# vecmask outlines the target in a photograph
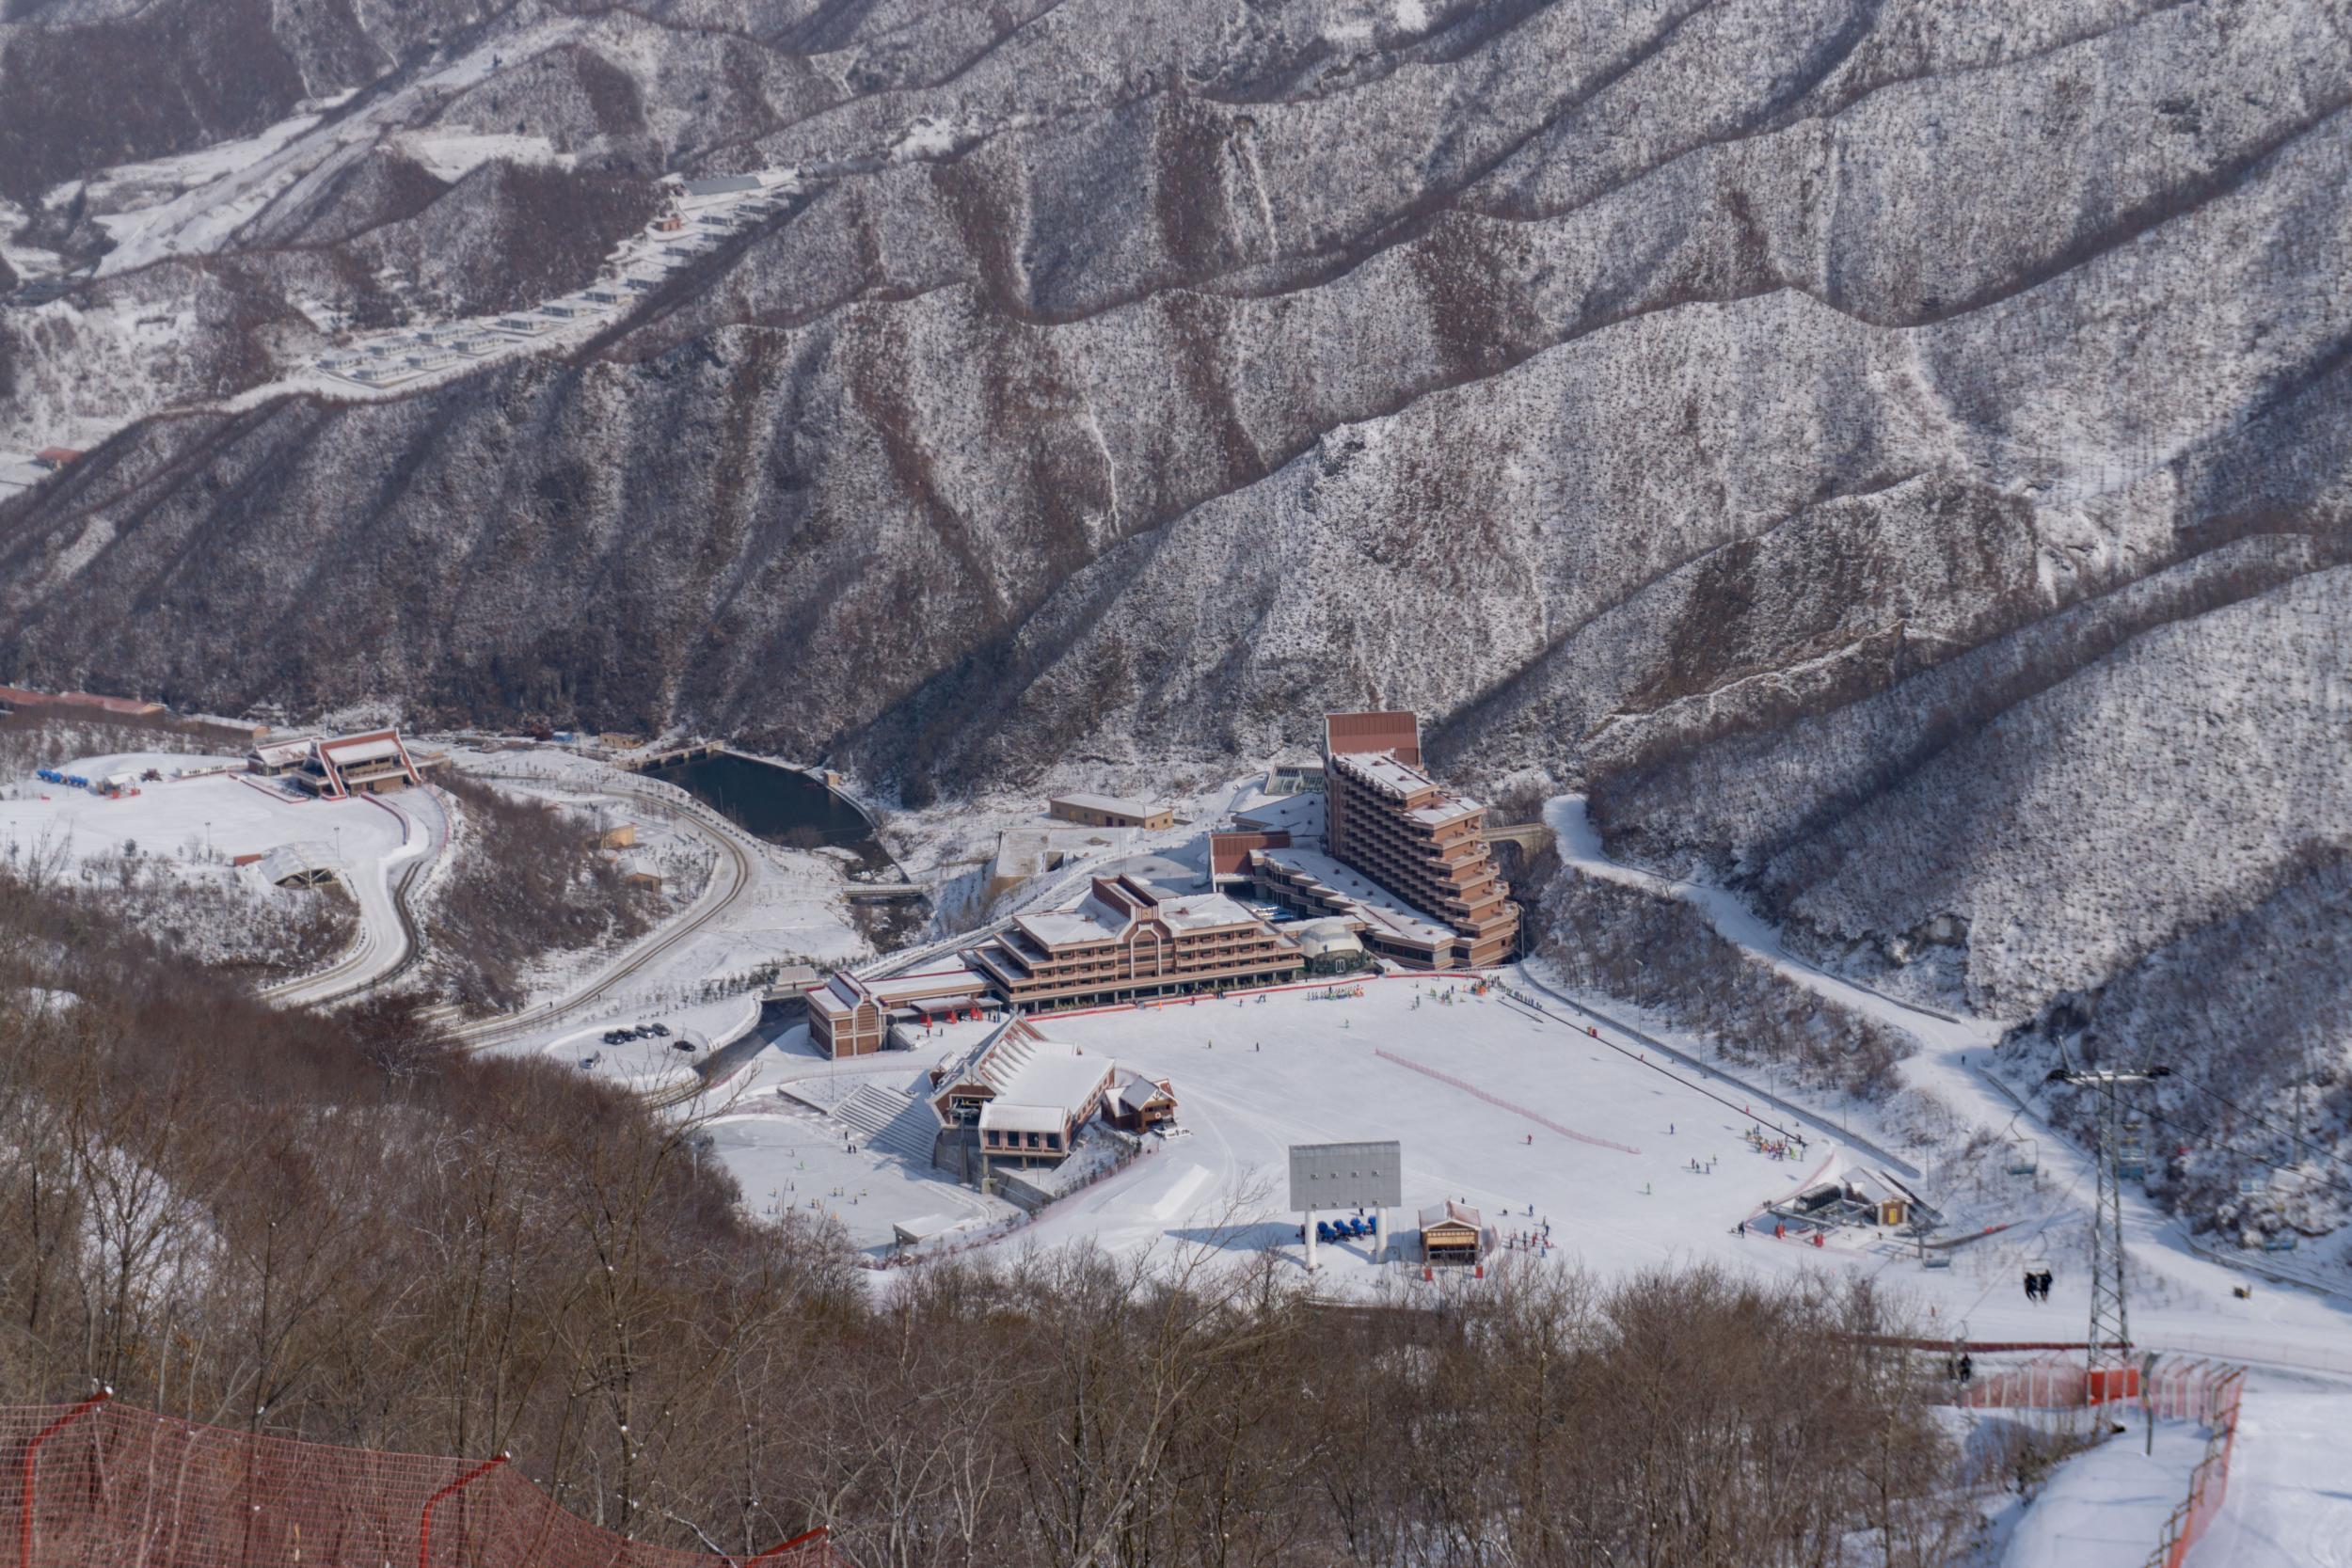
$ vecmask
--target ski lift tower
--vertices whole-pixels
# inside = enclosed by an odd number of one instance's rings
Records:
[[[2125,1287],[2125,1260],[2121,1212],[2122,1165],[2125,1157],[2125,1133],[2120,1092],[2122,1085],[2152,1082],[2171,1075],[2169,1067],[2153,1066],[2138,1071],[2054,1069],[2045,1081],[2092,1087],[2101,1093],[2096,1160],[2098,1189],[2091,1230],[2090,1299],[2087,1355],[2089,1402],[2094,1405],[2123,1396],[2130,1384],[2130,1340]]]

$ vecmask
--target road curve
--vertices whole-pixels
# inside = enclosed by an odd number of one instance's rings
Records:
[[[403,826],[403,847],[364,876],[355,876],[347,867],[339,868],[360,909],[360,930],[343,956],[322,970],[263,989],[262,997],[279,1006],[330,1006],[393,981],[409,971],[422,957],[421,934],[407,900],[416,883],[446,847],[446,823],[437,803],[432,813],[405,811],[374,796],[364,796],[363,801],[398,818]]]
[[[574,992],[515,1013],[455,1027],[450,1033],[469,1050],[479,1050],[563,1023],[568,1015],[590,1006],[695,935],[737,904],[749,891],[753,882],[753,859],[733,827],[690,800],[681,801],[641,788],[607,784],[599,791],[632,800],[657,813],[700,832],[722,852],[710,882],[687,913],[660,927],[644,941],[624,952]],[[548,780],[476,772],[475,776],[543,784]]]

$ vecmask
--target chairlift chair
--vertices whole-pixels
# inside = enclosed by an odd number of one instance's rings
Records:
[[[2146,1173],[2146,1144],[2144,1123],[2135,1119],[2126,1123],[2118,1141],[2116,1152],[2116,1173],[2121,1180],[2143,1180]]]
[[[2038,1171],[2038,1143],[2030,1137],[2021,1137],[2012,1146],[2006,1167],[2008,1173],[2013,1175],[2032,1175]]]

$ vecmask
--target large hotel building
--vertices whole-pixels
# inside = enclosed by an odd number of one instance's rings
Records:
[[[1422,770],[1417,717],[1409,711],[1334,713],[1326,717],[1321,852],[1302,847],[1288,828],[1240,820],[1266,831],[1216,835],[1211,847],[1213,873],[1248,877],[1260,893],[1299,910],[1347,918],[1369,950],[1417,968],[1486,967],[1509,959],[1517,942],[1519,914],[1484,841],[1486,807],[1439,785]]]

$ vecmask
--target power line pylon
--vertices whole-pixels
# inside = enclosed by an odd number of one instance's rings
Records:
[[[2121,1206],[2124,1132],[2121,1085],[2151,1082],[2169,1075],[2169,1068],[2153,1067],[2140,1071],[2054,1069],[2047,1081],[2093,1087],[2100,1092],[2098,1144],[2095,1158],[2098,1185],[2091,1228],[2090,1309],[2087,1359],[2091,1402],[2097,1403],[2127,1386],[2131,1346],[2125,1277],[2125,1258]]]

